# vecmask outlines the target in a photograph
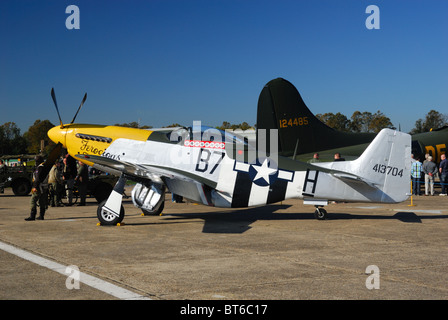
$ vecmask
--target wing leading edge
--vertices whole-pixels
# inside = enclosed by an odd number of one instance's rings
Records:
[[[216,188],[216,183],[203,177],[197,176],[191,173],[172,168],[162,166],[146,164],[137,164],[121,160],[113,159],[101,156],[79,154],[74,156],[80,160],[93,163],[94,167],[118,176],[123,174],[129,176],[139,179],[148,179],[154,182],[162,184],[166,182],[161,178],[166,178],[174,181],[174,179],[183,181],[204,184],[212,188]]]

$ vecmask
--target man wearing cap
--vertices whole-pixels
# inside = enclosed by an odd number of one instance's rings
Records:
[[[48,175],[41,181],[40,173],[42,172],[43,168],[43,163],[44,161],[42,156],[38,155],[35,158],[35,170],[33,173],[32,194],[30,203],[31,207],[31,212],[29,217],[24,220],[28,221],[32,221],[36,219],[37,209],[38,204],[40,214],[37,220],[44,220],[44,217],[47,203],[48,191]]]

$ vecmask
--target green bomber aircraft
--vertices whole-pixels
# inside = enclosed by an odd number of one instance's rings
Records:
[[[334,154],[338,152],[348,161],[359,157],[375,137],[376,133],[353,133],[339,131],[329,127],[323,123],[309,110],[295,86],[283,78],[276,78],[266,84],[259,96],[257,115],[257,129],[278,129],[279,154],[299,160],[305,161],[311,159],[316,151],[322,160],[332,161]],[[412,153],[418,157],[427,153],[431,155],[436,162],[440,162],[440,156],[445,153],[448,142],[448,125],[430,132],[421,133],[412,135]]]

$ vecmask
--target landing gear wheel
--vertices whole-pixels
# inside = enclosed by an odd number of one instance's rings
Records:
[[[326,210],[322,208],[316,207],[316,209],[314,213],[316,219],[320,220],[324,220],[327,219],[327,212]]]
[[[151,210],[153,211],[147,210],[142,208],[141,210],[142,210],[144,216],[155,215],[160,215],[162,212],[164,208],[164,201],[163,201],[157,210]]]
[[[25,196],[29,194],[31,190],[31,185],[29,181],[25,179],[18,179],[13,182],[12,187],[13,193],[18,196]]]
[[[105,202],[106,204],[107,199],[103,201],[98,205],[97,214],[97,216],[102,226],[103,225],[116,225],[119,223],[121,223],[124,217],[125,213],[124,207],[121,205],[120,213],[121,214],[117,215],[104,208]]]

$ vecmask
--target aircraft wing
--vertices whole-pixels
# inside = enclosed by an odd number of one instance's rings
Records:
[[[158,172],[161,170],[148,170],[148,166],[143,166],[121,160],[117,160],[105,157],[93,155],[87,155],[79,154],[74,156],[80,160],[89,162],[94,164],[92,165],[100,170],[108,172],[118,176],[122,174],[128,175],[151,180],[155,182],[162,183],[162,177],[165,176],[173,179],[173,176],[163,172]]]
[[[164,177],[171,179],[175,179],[192,182],[205,184],[214,187],[216,184],[204,178],[193,176],[189,173],[176,170],[173,169],[155,165],[143,164],[137,164],[121,160],[113,159],[101,156],[79,154],[74,156],[80,160],[93,163],[93,166],[103,171],[109,172],[115,175],[119,176],[122,174],[150,180],[157,183],[165,183],[162,179]]]

